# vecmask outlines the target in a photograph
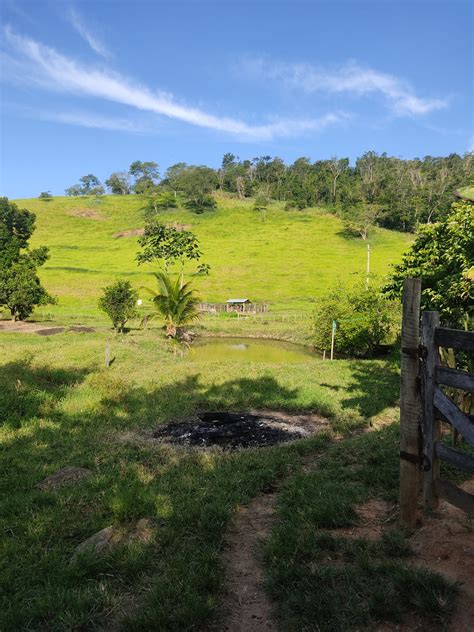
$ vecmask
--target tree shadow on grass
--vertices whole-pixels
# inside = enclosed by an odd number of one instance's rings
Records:
[[[150,390],[143,387],[130,387],[119,399],[105,395],[101,405],[108,410],[125,417],[134,425],[141,425],[156,421],[167,421],[184,418],[195,412],[221,410],[235,411],[266,408],[279,409],[290,411],[303,408],[298,404],[299,391],[295,388],[289,388],[279,383],[274,377],[267,375],[254,378],[240,378],[217,384],[208,385],[203,382],[199,374],[193,374],[181,380],[160,386]],[[304,408],[324,414],[330,413],[322,403],[316,400]]]
[[[400,380],[399,369],[393,362],[367,361],[369,360],[351,362],[351,381],[346,387],[336,384],[322,383],[321,386],[337,391],[345,391],[348,396],[341,399],[341,408],[346,409],[358,410],[364,418],[373,417],[388,407],[397,405],[399,397]]]
[[[34,368],[27,363],[10,363],[0,375],[0,380],[7,384],[19,378],[29,388],[9,394],[20,399],[22,429],[10,428],[2,455],[4,493],[1,528],[8,534],[5,551],[6,575],[0,577],[0,589],[5,598],[0,629],[43,628],[46,624],[59,629],[66,619],[74,629],[86,629],[110,622],[112,610],[120,621],[131,609],[120,609],[120,599],[129,604],[146,597],[146,607],[132,613],[129,626],[141,624],[143,629],[192,629],[210,618],[214,609],[222,575],[218,554],[224,532],[237,506],[268,487],[277,478],[295,466],[298,456],[309,449],[309,442],[264,450],[249,450],[231,454],[183,450],[167,445],[127,443],[119,439],[120,431],[138,425],[154,425],[158,421],[182,417],[197,410],[218,408],[277,407],[296,407],[298,390],[284,387],[270,376],[233,380],[209,386],[200,382],[199,375],[154,388],[129,386],[111,372],[101,371],[91,378],[90,385],[104,395],[94,410],[86,405],[72,409],[52,406],[47,416],[43,409],[45,398],[58,403],[88,372]],[[158,535],[149,542],[125,545],[105,555],[95,555],[74,566],[69,563],[76,546],[97,531],[112,524],[127,530],[142,518],[150,518]],[[90,468],[92,476],[74,486],[43,492],[35,486],[46,475],[67,464]]]
[[[0,425],[8,423],[15,427],[21,425],[22,420],[51,413],[58,401],[62,399],[72,386],[83,381],[90,369],[84,368],[53,368],[42,366],[33,366],[31,360],[16,360],[0,366]]]

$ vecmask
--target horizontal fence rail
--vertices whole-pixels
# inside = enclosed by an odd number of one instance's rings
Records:
[[[456,330],[439,327],[439,315],[435,312],[424,312],[422,323],[422,350],[421,370],[422,374],[423,420],[422,426],[424,467],[424,494],[426,506],[433,508],[437,506],[439,496],[468,514],[474,516],[474,495],[458,487],[451,482],[441,478],[439,468],[440,460],[470,473],[474,472],[474,457],[465,452],[446,445],[441,441],[440,420],[448,423],[458,432],[470,446],[474,447],[474,417],[461,409],[441,387],[460,390],[466,393],[474,393],[474,375],[464,370],[441,366],[439,346],[460,351],[474,351],[474,332]]]
[[[441,327],[436,329],[435,338],[436,345],[442,347],[456,349],[454,350],[474,351],[474,332],[450,329]]]

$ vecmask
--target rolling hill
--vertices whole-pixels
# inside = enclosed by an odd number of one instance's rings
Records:
[[[212,266],[209,277],[193,277],[200,296],[205,301],[224,301],[231,297],[247,297],[254,301],[268,301],[274,309],[308,309],[314,298],[339,282],[353,283],[365,275],[367,242],[344,235],[340,220],[321,209],[285,212],[280,204],[270,207],[265,223],[252,208],[252,201],[218,197],[218,210],[199,216],[183,209],[161,214],[164,223],[178,222],[196,233],[200,241],[204,261]],[[103,287],[118,277],[129,278],[137,288],[154,285],[150,275],[155,266],[138,266],[135,260],[137,249],[137,233],[144,225],[142,200],[136,196],[106,196],[102,199],[59,197],[47,202],[36,199],[15,200],[17,204],[37,213],[37,228],[32,239],[32,245],[48,245],[51,257],[40,272],[46,288],[58,298],[58,305],[41,308],[43,312],[64,317],[69,315],[98,317],[97,300]],[[385,276],[390,265],[398,261],[413,239],[410,235],[376,228],[370,237],[372,273]]]

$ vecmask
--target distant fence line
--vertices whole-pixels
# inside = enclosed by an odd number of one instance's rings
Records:
[[[259,322],[263,324],[266,324],[278,322],[300,322],[305,321],[307,322],[312,320],[312,314],[308,312],[298,311],[294,311],[290,312],[253,313],[249,312],[244,313],[240,312],[202,312],[203,316],[213,319],[224,318],[233,315],[235,316],[237,320],[247,320],[251,322]]]
[[[281,322],[294,322],[311,321],[313,317],[312,311],[300,310],[291,310],[273,309],[269,311],[267,303],[265,311],[261,309],[257,310],[249,308],[253,306],[246,306],[245,311],[225,310],[203,310],[199,307],[203,318],[214,318],[234,316],[238,319],[245,319],[250,321],[266,323]],[[54,320],[92,321],[101,322],[108,322],[107,316],[93,307],[81,307],[80,312],[54,311],[50,311],[46,309],[40,309],[35,312],[34,316],[34,320],[48,322]],[[147,312],[146,308],[142,307],[139,319],[143,318]],[[3,318],[8,320],[5,314],[1,314]],[[205,303],[201,305],[214,305]]]
[[[268,313],[268,303],[244,303],[240,304],[230,303],[213,303],[203,302],[198,304],[198,311],[210,313],[232,312],[253,314],[260,313]]]

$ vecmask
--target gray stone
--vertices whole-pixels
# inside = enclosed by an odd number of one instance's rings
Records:
[[[73,562],[82,554],[91,554],[91,553],[99,555],[109,552],[115,546],[119,543],[121,539],[119,534],[111,525],[94,534],[77,546],[70,561]]]
[[[65,466],[47,477],[41,482],[37,484],[37,488],[43,491],[46,491],[60,488],[64,486],[73,484],[90,476],[92,472],[85,468],[73,466]]]
[[[71,558],[71,563],[74,563],[81,554],[90,554],[99,555],[108,553],[118,546],[137,543],[142,544],[148,544],[152,541],[155,531],[154,524],[152,520],[148,518],[142,518],[130,529],[126,530],[111,526],[106,527],[88,538],[77,546]]]

